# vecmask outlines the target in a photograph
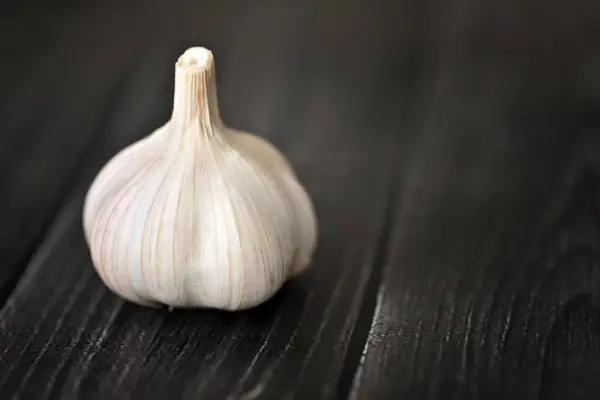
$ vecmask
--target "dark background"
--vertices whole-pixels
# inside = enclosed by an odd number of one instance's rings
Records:
[[[116,0],[112,1],[2,1],[0,7],[0,399],[477,399],[598,399],[600,388],[600,5],[597,0],[375,0],[185,1]],[[262,135],[277,145],[289,158],[314,201],[320,221],[320,241],[312,270],[287,285],[273,300],[253,310],[241,313],[157,311],[126,304],[103,287],[92,266],[81,228],[82,198],[99,168],[120,149],[147,134],[170,117],[175,59],[189,46],[206,46],[215,53],[222,116],[227,124]]]

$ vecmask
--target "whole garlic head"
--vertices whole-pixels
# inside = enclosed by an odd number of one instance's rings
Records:
[[[102,280],[111,290],[129,301],[150,306],[160,303],[173,307],[196,307],[234,310],[250,308],[267,300],[278,291],[285,281],[308,267],[317,242],[317,221],[312,203],[286,158],[269,142],[251,134],[227,128],[221,120],[218,109],[213,54],[205,48],[195,47],[187,50],[176,62],[174,104],[171,120],[148,136],[121,151],[106,164],[94,180],[85,199],[83,215],[84,230],[94,266]]]

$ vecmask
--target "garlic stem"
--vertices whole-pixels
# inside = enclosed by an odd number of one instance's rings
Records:
[[[184,135],[189,134],[198,135],[198,127],[202,136],[213,137],[215,133],[222,125],[218,107],[214,59],[211,51],[203,47],[194,47],[187,50],[178,60],[175,67],[175,86],[173,112],[171,121],[177,125],[174,130]]]

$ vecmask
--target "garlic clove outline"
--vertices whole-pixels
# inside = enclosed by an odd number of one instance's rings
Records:
[[[102,280],[111,290],[129,301],[148,306],[160,303],[175,307],[193,307],[238,310],[253,307],[269,299],[279,290],[285,281],[308,268],[318,240],[318,223],[313,204],[286,157],[271,142],[247,132],[229,128],[222,123],[218,108],[213,54],[207,48],[195,47],[187,50],[178,60],[175,67],[175,92],[171,119],[148,136],[118,152],[98,173],[86,195],[83,212],[83,228],[94,266]]]

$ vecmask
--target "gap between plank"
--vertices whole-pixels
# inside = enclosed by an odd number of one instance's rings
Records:
[[[360,366],[362,355],[370,333],[375,310],[377,303],[377,298],[382,277],[383,268],[389,255],[389,249],[399,208],[398,202],[400,189],[398,183],[398,166],[394,159],[394,151],[392,150],[390,166],[392,170],[388,179],[388,193],[379,236],[375,249],[371,272],[367,280],[361,304],[359,308],[354,330],[351,335],[343,367],[341,371],[336,393],[339,398],[348,398],[353,384],[354,378]],[[389,148],[395,149],[396,139]]]

